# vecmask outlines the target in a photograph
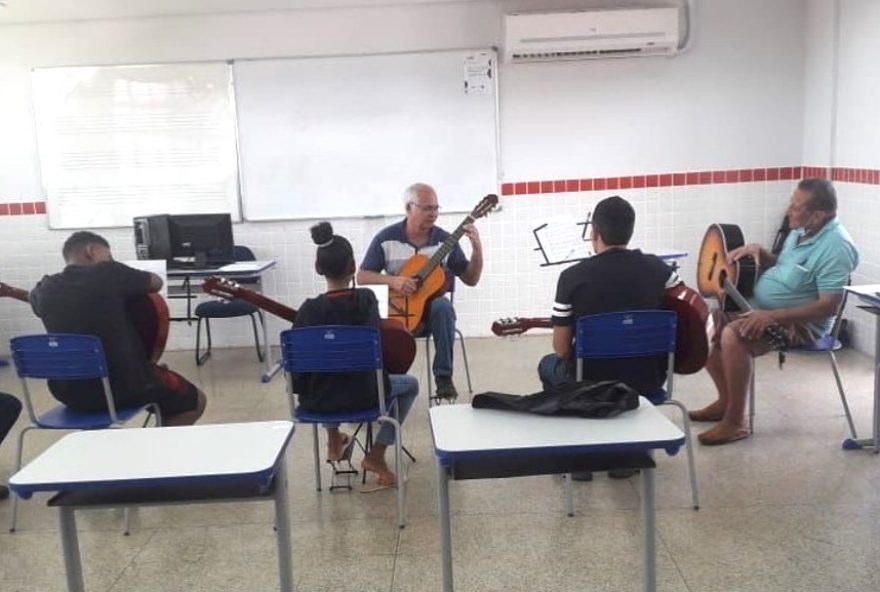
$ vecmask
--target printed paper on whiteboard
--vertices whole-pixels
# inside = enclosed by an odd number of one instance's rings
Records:
[[[469,94],[484,95],[492,93],[493,85],[493,62],[492,55],[488,52],[481,51],[468,54],[464,59],[464,86],[465,94]]]

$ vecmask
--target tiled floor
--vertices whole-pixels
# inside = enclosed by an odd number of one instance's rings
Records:
[[[661,591],[880,591],[880,456],[840,450],[846,427],[826,359],[792,356],[781,373],[770,356],[759,361],[757,434],[750,440],[719,448],[697,448],[697,461],[703,508],[698,513],[690,509],[685,458],[658,455],[657,485],[659,582]],[[639,478],[615,482],[599,475],[594,482],[576,485],[576,517],[564,516],[561,480],[551,477],[452,483],[455,588],[460,591],[640,591]],[[394,493],[315,493],[309,428],[295,435],[290,451],[295,580],[298,592],[438,591],[440,586],[434,467],[424,396],[405,425],[406,443],[419,460],[410,469],[407,529],[394,527]],[[88,591],[269,591],[278,589],[271,503],[139,509],[133,512],[131,537],[121,535],[121,511],[92,511],[79,513],[80,539]],[[267,385],[259,384],[252,349],[218,351],[208,365],[196,370],[190,352],[171,353],[165,361],[202,385],[210,400],[204,423],[284,418],[288,410],[280,377]],[[55,515],[38,497],[21,505],[19,532],[6,533],[10,502],[0,502],[0,589],[4,592],[46,592],[66,589]],[[550,343],[547,336],[514,340],[474,339],[467,344],[476,389],[522,393],[538,390],[534,367]],[[872,370],[869,358],[847,351],[840,362],[859,429],[867,433],[871,409]],[[712,390],[704,373],[676,380],[677,397],[694,408],[710,401]],[[31,434],[25,456],[30,459],[58,437],[54,434]],[[11,471],[15,431],[0,450],[0,476]],[[0,370],[0,390],[19,392],[11,369]],[[414,369],[425,372],[421,356]]]

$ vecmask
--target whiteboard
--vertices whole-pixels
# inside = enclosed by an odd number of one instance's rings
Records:
[[[234,70],[238,116],[242,198],[245,219],[254,220],[348,217],[403,214],[403,189],[418,181],[434,185],[443,211],[470,211],[483,195],[497,191],[498,175],[495,51],[474,50],[381,55],[235,61]]]
[[[231,213],[234,219],[240,219],[234,109],[230,64],[223,62],[202,63],[85,67],[40,68],[33,71],[34,100],[42,178],[47,197],[49,227],[60,228],[131,226],[133,217],[161,213]]]

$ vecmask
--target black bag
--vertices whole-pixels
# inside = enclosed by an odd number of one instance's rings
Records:
[[[625,411],[639,407],[639,393],[624,383],[616,381],[585,381],[566,385],[524,396],[492,392],[481,393],[474,396],[472,403],[473,408],[496,409],[556,416],[572,416],[586,418],[607,418],[614,417]]]

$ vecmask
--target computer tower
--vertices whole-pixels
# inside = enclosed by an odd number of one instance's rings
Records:
[[[172,251],[169,222],[169,214],[148,216],[133,218],[136,254],[138,260],[146,260],[150,259],[161,260],[170,260],[172,256]]]

